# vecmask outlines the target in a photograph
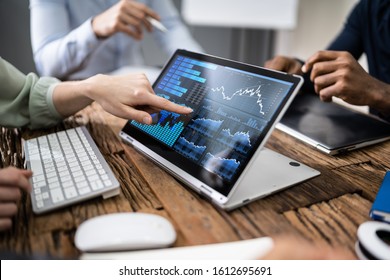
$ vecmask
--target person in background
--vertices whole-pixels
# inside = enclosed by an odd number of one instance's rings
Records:
[[[47,77],[38,78],[36,74],[32,73],[25,75],[0,57],[0,125],[7,127],[28,127],[32,129],[53,126],[59,123],[65,118],[74,114],[95,101],[101,105],[103,109],[112,114],[125,119],[132,119],[145,124],[152,124],[152,118],[150,114],[163,109],[182,114],[191,114],[192,109],[177,105],[155,94],[148,80],[144,74],[132,74],[116,76],[110,76],[99,74],[82,81],[61,82],[55,78]],[[13,166],[0,170],[0,232],[12,227],[12,218],[17,212],[17,203],[21,196],[20,191],[31,191],[31,186],[28,180],[32,175],[32,171],[16,169]]]
[[[338,97],[347,102],[354,105],[366,105],[370,106],[370,112],[390,122],[390,0],[361,0],[356,5],[348,17],[343,29],[326,50],[318,51],[304,62],[286,56],[277,56],[265,63],[265,67],[290,73],[305,75],[305,84],[303,88],[307,91],[314,91],[319,95],[320,99],[327,102],[331,101],[333,96]],[[367,57],[369,73],[364,70],[357,61],[364,52]]]
[[[167,55],[171,55],[176,49],[181,48],[197,52],[203,52],[202,48],[194,39],[187,28],[181,20],[177,10],[171,0],[82,0],[30,0],[31,30],[31,37],[33,53],[37,71],[40,75],[53,76],[63,80],[85,79],[98,73],[119,73],[144,70],[152,83],[159,72],[158,68],[146,67],[141,48],[141,43],[145,32],[151,32],[158,45]],[[148,20],[148,17],[158,20],[167,28],[169,32],[162,32],[153,27]]]

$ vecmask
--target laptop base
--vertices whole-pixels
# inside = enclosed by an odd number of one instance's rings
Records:
[[[326,154],[335,155],[364,147],[385,141],[390,139],[390,125],[387,123],[373,116],[354,111],[339,104],[332,102],[323,102],[319,99],[317,94],[307,93],[306,92],[297,95],[279,123],[275,126],[280,130],[314,147],[318,150]]]
[[[269,149],[264,148],[260,152],[257,158],[247,173],[243,177],[232,196],[227,203],[218,206],[226,210],[231,210],[233,209],[281,190],[292,186],[317,176],[321,174],[319,171]]]

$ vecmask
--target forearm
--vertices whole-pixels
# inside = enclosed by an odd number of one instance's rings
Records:
[[[93,85],[88,79],[81,81],[63,82],[57,85],[54,90],[52,96],[53,104],[57,111],[61,116],[65,118],[74,114],[81,110],[87,106],[92,103],[92,99],[88,97],[93,90]]]
[[[372,90],[373,96],[372,100],[369,104],[370,108],[372,108],[378,111],[381,115],[383,117],[386,119],[390,119],[390,84],[387,84],[382,82],[378,80],[376,80],[377,82],[374,87],[373,87],[368,90]]]
[[[36,63],[37,69],[41,75],[48,76],[54,76],[61,79],[65,79],[82,65],[91,53],[99,46],[101,41],[97,39],[91,28],[91,23],[89,19],[79,27],[66,35],[48,43],[39,42],[38,47],[34,49],[34,59]],[[50,34],[50,37],[56,37],[59,35]]]
[[[41,76],[54,76],[61,79],[65,79],[73,72],[78,69],[89,55],[101,44],[93,32],[90,18],[76,28],[73,27],[65,1],[34,0],[30,0],[31,34],[32,47],[37,70]]]

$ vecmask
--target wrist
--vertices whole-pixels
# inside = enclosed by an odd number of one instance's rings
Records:
[[[74,114],[85,107],[92,103],[93,99],[89,98],[89,93],[93,90],[91,85],[85,81],[74,81],[70,82],[61,82],[54,88],[52,96],[52,100],[55,107],[58,113],[63,117],[67,117]]]
[[[104,39],[108,37],[103,35],[102,35],[98,27],[99,26],[98,23],[98,16],[94,16],[96,17],[92,17],[90,22],[92,30],[95,35],[98,39]]]
[[[390,85],[382,82],[378,81],[376,89],[374,89],[374,96],[372,104],[370,104],[370,107],[375,109],[379,111],[383,116],[390,116]]]
[[[87,79],[80,81],[74,82],[78,84],[75,84],[75,87],[79,89],[78,92],[81,98],[86,102],[92,103],[94,101],[94,97],[93,96],[95,91],[96,83],[94,80],[98,74]]]

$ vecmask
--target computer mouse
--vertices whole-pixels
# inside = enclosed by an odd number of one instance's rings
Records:
[[[174,228],[170,222],[165,218],[159,215],[142,213],[116,213],[112,214],[108,214],[92,218],[82,223],[76,231],[75,238],[75,245],[80,251],[87,252],[98,252],[134,250],[168,247],[174,243],[176,239],[176,233]]]

